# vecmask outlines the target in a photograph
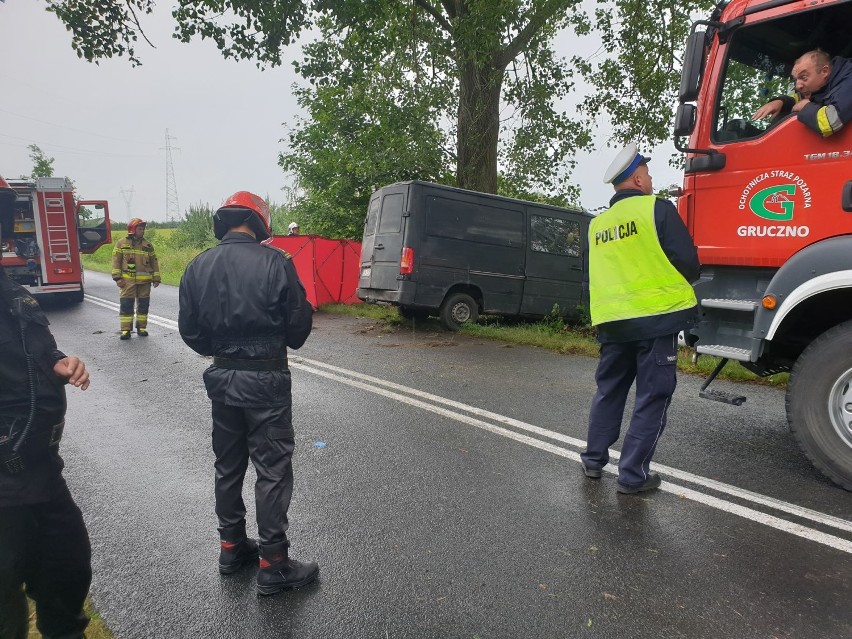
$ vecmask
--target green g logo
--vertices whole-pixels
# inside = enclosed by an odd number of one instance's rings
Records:
[[[797,188],[795,184],[786,184],[769,187],[754,194],[749,203],[752,212],[761,218],[773,221],[788,221],[793,219],[795,203],[790,197],[795,196]]]

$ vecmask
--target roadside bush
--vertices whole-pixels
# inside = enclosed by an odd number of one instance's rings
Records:
[[[166,243],[169,249],[175,250],[190,249],[203,249],[213,246],[216,242],[213,232],[213,212],[209,205],[200,203],[190,206],[186,214]]]

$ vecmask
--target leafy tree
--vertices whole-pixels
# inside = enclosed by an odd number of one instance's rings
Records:
[[[52,157],[48,157],[37,144],[32,144],[27,147],[30,151],[30,157],[33,163],[32,174],[31,172],[30,179],[41,177],[52,177],[54,174],[53,162],[56,160]]]
[[[568,181],[576,152],[592,148],[592,132],[604,121],[614,144],[636,139],[652,145],[669,137],[681,52],[693,13],[707,14],[716,0],[599,0],[594,4],[577,0],[204,0],[177,0],[175,37],[187,42],[196,37],[212,39],[225,57],[254,60],[259,66],[282,64],[283,49],[310,26],[319,36],[304,47],[304,59],[294,64],[310,85],[297,90],[297,97],[310,116],[290,132],[291,151],[283,155],[280,164],[300,177],[307,197],[302,204],[320,232],[341,214],[348,215],[339,226],[358,235],[353,211],[364,210],[369,191],[385,182],[416,177],[447,182],[454,171],[457,186],[494,193],[502,183],[514,192],[551,192],[572,200],[577,194]],[[47,0],[48,6],[73,31],[72,46],[88,61],[123,54],[138,64],[134,48],[140,29],[139,15],[151,12],[155,0]],[[553,39],[557,37],[598,35],[603,48],[591,58],[560,59],[553,51]],[[559,110],[558,101],[584,89],[576,111]]]

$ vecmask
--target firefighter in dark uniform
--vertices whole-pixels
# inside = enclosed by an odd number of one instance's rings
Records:
[[[44,638],[81,639],[88,622],[83,607],[92,577],[90,543],[80,510],[74,502],[62,476],[63,462],[58,450],[63,428],[66,405],[64,384],[69,383],[84,390],[89,386],[89,376],[84,364],[77,357],[67,357],[58,350],[48,327],[48,320],[33,297],[10,279],[2,266],[2,255],[0,251],[0,639],[27,639],[29,618],[26,595],[35,601],[38,628]],[[0,176],[0,228],[4,233],[11,223],[15,193]]]
[[[260,243],[271,237],[269,208],[257,195],[242,191],[232,195],[214,215],[214,234],[221,243],[197,256],[186,268],[179,288],[179,331],[184,341],[196,352],[214,359],[204,374],[205,387],[212,402],[213,446],[215,457],[215,498],[220,537],[219,572],[230,574],[258,558],[258,545],[246,533],[242,486],[249,458],[256,469],[255,499],[260,558],[256,590],[264,595],[308,584],[317,577],[319,569],[315,562],[303,563],[289,557],[288,520],[287,514],[293,490],[292,454],[294,449],[294,432],[291,419],[291,377],[287,362],[287,348],[301,348],[311,331],[313,311],[289,255],[280,250]]]
[[[635,379],[636,385],[635,407],[620,453],[617,491],[626,495],[659,488],[661,480],[658,474],[649,470],[649,465],[666,424],[667,410],[676,386],[678,333],[692,325],[696,314],[696,299],[690,283],[698,278],[700,267],[695,246],[675,208],[669,201],[655,198],[647,163],[650,159],[639,154],[634,143],[620,152],[605,174],[604,182],[613,184],[616,191],[610,202],[610,208],[592,221],[589,232],[589,287],[592,324],[597,327],[597,339],[601,343],[600,358],[596,373],[597,390],[590,410],[587,449],[581,455],[585,476],[600,479],[603,467],[609,462],[609,448],[618,440],[628,392]]]

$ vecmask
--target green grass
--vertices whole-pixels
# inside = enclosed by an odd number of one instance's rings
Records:
[[[487,316],[482,318],[475,324],[462,326],[460,333],[480,338],[520,345],[537,347],[563,354],[598,357],[599,345],[595,340],[593,328],[585,327],[560,326],[551,321],[525,322]],[[386,324],[389,329],[395,330],[409,325],[410,321],[402,318],[395,307],[375,304],[359,304],[355,305],[330,304],[321,306],[320,310],[324,312],[369,318]],[[719,375],[718,379],[765,384],[785,388],[789,375],[785,373],[765,378],[761,378],[735,363],[729,363]],[[711,357],[699,357],[697,364],[692,363],[693,350],[681,347],[678,356],[678,368],[685,373],[707,377],[717,365],[719,360]],[[445,331],[436,318],[430,318],[424,322],[418,322],[417,326],[425,330]]]
[[[188,263],[199,253],[202,249],[174,248],[169,245],[169,240],[175,229],[154,229],[146,232],[145,236],[154,246],[159,262],[162,283],[178,286],[181,277]],[[84,268],[100,272],[111,273],[113,244],[103,246],[92,255],[83,255],[83,262]],[[112,240],[117,241],[123,235],[116,233]]]

